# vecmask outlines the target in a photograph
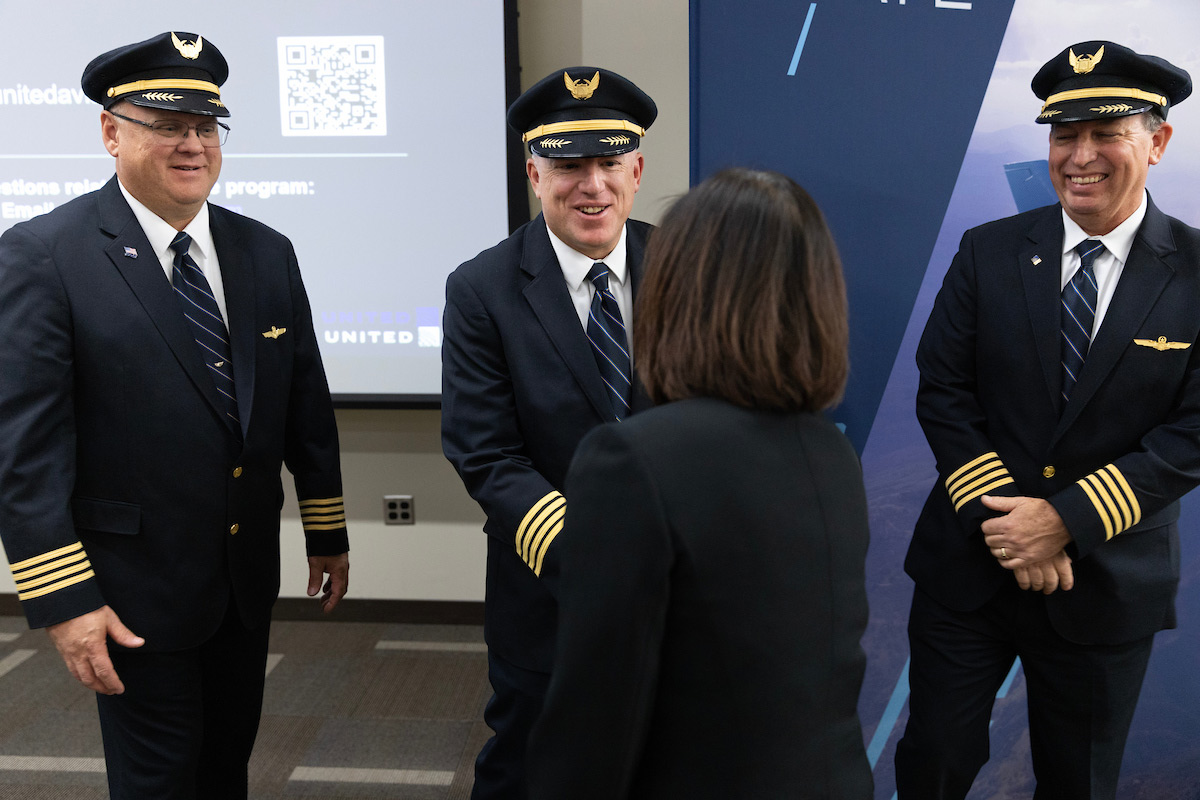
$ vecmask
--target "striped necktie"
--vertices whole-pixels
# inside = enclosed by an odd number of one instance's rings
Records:
[[[1079,375],[1089,348],[1095,316],[1098,290],[1093,268],[1094,261],[1104,250],[1104,245],[1096,240],[1085,240],[1074,248],[1080,256],[1080,266],[1062,291],[1061,300],[1062,355],[1063,377],[1062,394],[1064,405],[1069,399]]]
[[[175,252],[172,274],[172,284],[183,311],[190,324],[204,361],[225,404],[225,413],[237,424],[238,418],[231,349],[227,330],[211,288],[202,271],[188,253],[192,238],[181,230],[170,245]]]
[[[601,376],[607,387],[615,419],[620,420],[628,416],[631,383],[630,378],[630,359],[627,350],[626,332],[619,307],[608,285],[608,267],[602,262],[595,262],[586,277],[596,288],[590,307],[586,330]]]

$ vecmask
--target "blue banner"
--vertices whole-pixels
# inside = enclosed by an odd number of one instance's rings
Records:
[[[869,667],[859,708],[880,800],[895,796],[892,758],[907,717],[907,617],[913,584],[901,569],[916,516],[936,477],[934,461],[914,416],[916,343],[964,229],[1055,201],[1046,173],[1047,128],[1033,123],[1041,105],[1028,86],[1039,65],[1073,42],[1107,38],[1169,59],[1200,77],[1200,56],[1193,39],[1200,28],[1200,5],[1191,0],[1155,0],[1151,26],[1146,5],[1119,0],[815,0],[692,0],[692,181],[729,165],[775,169],[795,177],[820,203],[836,236],[846,272],[851,314],[851,377],[844,404],[833,413],[862,454],[873,528],[867,578],[873,615],[864,643]],[[1200,498],[1188,496],[1181,521],[1183,546],[1178,629],[1159,633],[1126,752],[1119,797],[1136,800],[1200,800],[1200,746],[1195,719],[1200,712],[1200,636]],[[1018,663],[998,695],[993,715],[991,760],[980,774],[970,798],[1029,798],[1033,792],[1022,675]],[[1151,169],[1149,187],[1160,209],[1200,228],[1200,100],[1171,111],[1175,134],[1163,163]]]

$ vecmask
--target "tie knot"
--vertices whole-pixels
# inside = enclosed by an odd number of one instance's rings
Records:
[[[1104,247],[1103,243],[1097,240],[1085,239],[1074,248],[1076,253],[1080,256],[1082,267],[1091,267],[1098,256],[1104,251]]]
[[[609,271],[607,265],[602,262],[595,262],[589,271],[587,278],[595,287],[597,291],[604,291],[608,289],[609,280],[608,282]]]
[[[178,255],[186,254],[190,247],[191,239],[190,235],[185,232],[180,231],[173,240],[170,246]]]

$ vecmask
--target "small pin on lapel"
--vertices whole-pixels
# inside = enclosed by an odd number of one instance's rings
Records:
[[[1039,265],[1042,261],[1039,255],[1035,255],[1031,260],[1033,265]]]
[[[125,257],[134,258],[135,260],[138,256],[136,249],[132,247],[127,246],[123,248]]]

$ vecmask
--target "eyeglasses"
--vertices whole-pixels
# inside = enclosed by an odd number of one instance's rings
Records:
[[[118,118],[149,128],[156,137],[163,143],[177,146],[185,140],[190,130],[195,130],[198,139],[204,147],[214,148],[222,145],[226,142],[230,130],[229,126],[217,121],[204,122],[191,126],[172,120],[161,120],[151,123],[126,116],[110,110],[108,113]]]

